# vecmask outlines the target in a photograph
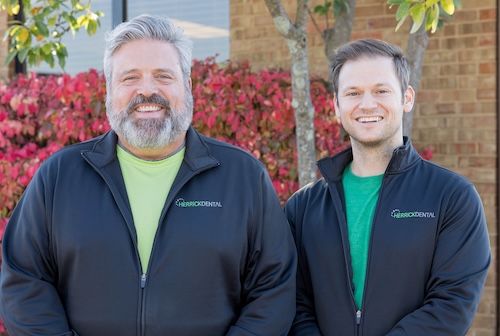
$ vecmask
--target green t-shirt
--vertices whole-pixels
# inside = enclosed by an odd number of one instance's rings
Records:
[[[137,234],[138,251],[140,256],[143,273],[146,273],[156,232],[161,214],[168,194],[182,162],[184,157],[184,148],[173,155],[163,160],[155,161],[149,161],[140,159],[127,152],[119,146],[117,146],[117,153],[124,180]]]
[[[348,236],[350,244],[350,250],[353,273],[354,295],[355,301],[358,309],[361,309],[366,275],[367,262],[373,218],[383,177],[383,174],[381,175],[366,177],[359,177],[353,174],[351,170],[351,165],[349,164],[344,171],[342,180],[344,189],[346,208],[348,232]]]

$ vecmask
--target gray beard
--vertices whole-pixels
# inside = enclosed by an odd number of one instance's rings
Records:
[[[131,110],[133,106],[128,106],[124,111],[115,111],[111,99],[106,99],[107,113],[108,120],[112,129],[119,135],[123,137],[127,143],[134,147],[142,149],[151,149],[160,148],[171,144],[180,136],[187,131],[192,121],[193,100],[191,95],[188,91],[183,107],[179,110],[175,110],[171,108],[170,104],[166,103],[166,115],[162,118],[133,120],[130,116]]]

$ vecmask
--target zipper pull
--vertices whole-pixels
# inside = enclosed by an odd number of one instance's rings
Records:
[[[357,310],[356,313],[356,324],[359,325],[361,321],[361,310]]]
[[[144,288],[146,284],[146,278],[147,278],[146,274],[142,274],[141,277],[141,288]]]

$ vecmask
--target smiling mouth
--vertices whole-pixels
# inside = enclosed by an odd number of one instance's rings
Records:
[[[361,117],[356,119],[356,121],[363,123],[372,123],[377,122],[382,120],[383,118],[378,116],[375,116],[371,117]]]
[[[161,106],[153,105],[144,105],[142,106],[138,106],[135,110],[138,112],[155,112],[161,110],[162,108]]]

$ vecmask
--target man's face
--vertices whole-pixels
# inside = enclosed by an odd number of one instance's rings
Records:
[[[353,61],[346,62],[339,73],[339,87],[338,94],[334,99],[336,114],[340,119],[345,130],[350,136],[352,141],[368,147],[384,145],[392,146],[394,148],[402,144],[402,124],[403,112],[409,112],[413,106],[414,98],[414,91],[410,86],[401,98],[401,85],[396,73],[395,66],[391,58],[385,57],[377,57],[375,58],[363,58]]]
[[[160,148],[169,145],[184,135],[191,122],[193,105],[192,96],[190,90],[191,82],[185,83],[181,69],[179,55],[170,44],[166,42],[143,39],[126,43],[116,50],[113,56],[111,81],[106,99],[107,113],[110,124],[120,138],[125,140],[131,146],[143,149],[148,148]]]

